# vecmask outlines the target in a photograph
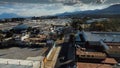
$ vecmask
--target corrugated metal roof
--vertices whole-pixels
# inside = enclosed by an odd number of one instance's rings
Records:
[[[25,24],[20,24],[12,28],[15,30],[24,30],[28,28],[29,28],[29,26]]]
[[[87,41],[98,41],[111,42],[120,42],[120,33],[118,32],[119,33],[115,32],[95,32],[97,33],[93,32],[95,33],[91,32],[83,32],[84,36]]]

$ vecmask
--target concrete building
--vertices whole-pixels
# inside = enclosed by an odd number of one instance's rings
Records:
[[[11,29],[13,28],[16,31],[18,31],[18,33],[14,33],[13,31],[13,35],[9,36],[11,37],[6,37],[2,38],[2,40],[0,42],[1,46],[0,47],[0,68],[45,68],[45,64],[48,59],[50,56],[53,57],[54,57],[52,53],[52,56],[51,55],[51,54],[53,51],[56,53],[57,49],[55,50],[54,50],[55,48],[56,44],[53,40],[52,44],[51,41],[48,46],[47,43],[47,36],[45,36],[50,34],[38,34],[40,33],[36,34],[33,34],[29,32],[25,31],[26,30],[30,27],[28,26],[33,27],[38,26],[39,28],[39,26],[43,28],[44,25],[42,26],[35,23],[29,23],[21,24],[15,23],[14,25],[8,26],[9,25],[8,23],[6,27],[0,26],[2,28],[0,29],[8,27]],[[49,31],[45,31],[48,33],[49,33]],[[55,56],[56,59],[53,60],[55,60],[58,58]],[[41,45],[45,45],[46,46],[41,46]],[[56,63],[55,61],[54,64]],[[57,54],[58,56],[58,53]]]
[[[102,68],[119,68],[120,58],[119,60],[120,54],[120,33],[118,32],[86,32],[84,31],[80,32],[78,31],[77,35],[76,33],[76,38],[75,43],[76,41],[76,51],[77,61],[78,61],[77,63],[77,67],[88,68],[86,67],[95,68],[99,67]]]
[[[53,45],[54,43],[55,46],[54,41],[53,44],[48,44],[50,45],[49,46],[45,46],[47,45],[47,42],[42,42],[42,40],[46,39],[46,36],[41,35],[37,35],[39,36],[33,38],[28,36],[29,35],[21,36],[18,34],[18,36],[17,34],[13,40],[13,38],[9,38],[8,40],[8,38],[4,39],[5,40],[1,42],[0,51],[0,68],[27,68],[25,67],[30,68],[44,68],[44,66],[45,58],[46,58],[51,54],[50,52],[54,46]]]
[[[79,45],[81,46],[79,47],[85,48],[85,52],[90,52],[86,50],[92,50],[92,52],[96,52],[107,53],[108,56],[117,58],[120,57],[120,33],[118,32],[83,32],[85,31],[79,32],[79,30],[76,36],[76,44]],[[80,43],[82,44],[79,44]]]

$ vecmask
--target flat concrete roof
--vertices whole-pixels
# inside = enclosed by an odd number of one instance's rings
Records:
[[[2,30],[6,29],[10,29],[17,25],[19,23],[1,23],[0,28]]]
[[[43,55],[44,53],[47,49],[47,47],[43,48],[42,47],[38,48],[22,48],[16,47],[12,47],[10,48],[0,49],[0,58],[13,59],[20,59],[24,60],[28,58],[29,57],[35,57]]]
[[[0,68],[34,68],[31,66],[19,65],[10,65],[4,64],[0,64]]]

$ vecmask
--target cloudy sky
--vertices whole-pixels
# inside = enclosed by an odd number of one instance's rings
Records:
[[[4,13],[12,13],[16,14],[20,16],[39,16],[48,15],[52,15],[60,13],[68,12],[81,11],[89,10],[102,9],[107,7],[113,4],[120,3],[120,0],[0,0],[0,15]]]

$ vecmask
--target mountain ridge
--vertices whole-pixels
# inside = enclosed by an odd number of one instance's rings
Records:
[[[18,15],[13,13],[3,13],[1,14],[0,15],[0,19],[7,18],[11,18],[22,17]]]
[[[101,15],[106,16],[120,16],[120,4],[115,4],[113,5],[112,5],[106,8],[99,10],[98,9],[94,10],[81,11],[69,12],[65,13],[67,12],[60,14],[58,14],[58,17],[69,16],[92,16],[90,15],[94,16],[93,15],[103,16]]]

